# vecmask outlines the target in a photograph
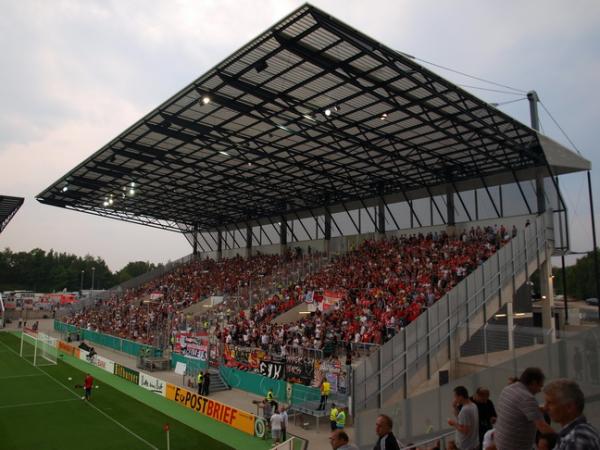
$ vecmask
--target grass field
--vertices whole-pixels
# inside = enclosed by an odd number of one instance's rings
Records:
[[[212,438],[188,425],[197,423],[212,429],[214,425],[198,415],[189,416],[190,411],[149,392],[152,401],[168,403],[157,403],[163,411],[176,413],[167,415],[125,394],[122,389],[117,389],[90,368],[91,373],[95,376],[97,388],[93,390],[91,402],[82,400],[83,392],[82,388],[75,388],[75,384],[83,384],[85,373],[59,359],[58,364],[44,367],[35,367],[29,362],[19,356],[20,339],[16,336],[2,331],[0,335],[0,449],[13,450],[95,450],[166,449],[166,436],[161,427],[167,422],[170,426],[170,449],[175,450],[221,450],[243,448],[253,449],[267,447],[254,438],[235,435],[236,430],[227,427],[227,436],[223,432],[219,423],[214,423],[215,429],[226,437],[234,435],[238,443],[231,446]],[[183,414],[182,421],[175,420],[178,414]],[[131,389],[142,389],[132,384]]]

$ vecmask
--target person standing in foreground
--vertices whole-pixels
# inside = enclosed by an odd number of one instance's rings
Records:
[[[349,438],[346,432],[342,430],[336,430],[332,432],[329,438],[331,446],[333,450],[358,450],[357,447],[349,443]]]
[[[461,450],[477,450],[479,447],[479,420],[477,407],[469,398],[467,389],[463,386],[457,386],[454,390],[454,396],[453,405],[455,409],[461,408],[457,415],[457,420],[449,419],[448,424],[456,429],[455,440],[457,447]]]
[[[94,378],[88,373],[85,378],[84,381],[84,391],[85,393],[83,399],[86,400],[91,400],[91,393],[93,386]]]
[[[379,415],[376,420],[375,429],[378,439],[375,445],[373,450],[399,450],[399,445],[397,440],[392,431],[393,427],[393,423],[391,418],[386,415]]]
[[[282,442],[284,442],[287,440],[287,436],[288,418],[287,408],[285,405],[281,405],[280,408],[280,414],[282,418]]]
[[[589,423],[583,413],[585,402],[583,393],[576,382],[566,379],[558,379],[549,383],[543,390],[545,397],[545,407],[552,420],[560,424],[562,428],[558,435],[558,442],[554,449],[559,450],[600,450],[600,437],[597,430]]]
[[[346,418],[346,407],[341,407],[336,417],[336,429],[340,430],[345,428]]]
[[[209,394],[210,380],[210,375],[207,369],[204,373],[203,375],[202,388],[202,395],[204,396],[208,396]]]
[[[488,389],[479,386],[471,400],[476,406],[478,410],[479,424],[479,438],[480,442],[483,442],[483,438],[488,430],[492,429],[497,417],[494,405],[490,398],[490,393]]]
[[[495,444],[498,450],[530,450],[535,442],[536,429],[543,433],[556,433],[544,420],[543,414],[534,395],[540,392],[544,384],[545,376],[539,368],[532,367],[524,370],[519,379],[505,387],[498,398],[497,407],[497,418],[494,435]]]
[[[331,385],[329,381],[328,381],[325,377],[321,385],[321,394],[320,403],[318,409],[319,410],[325,410],[326,404],[330,393],[331,387]]]
[[[339,411],[334,402],[333,404],[332,402],[329,417],[330,421],[330,425],[331,431],[335,431],[337,427],[336,425],[336,421],[337,415]]]
[[[283,420],[282,415],[276,409],[270,418],[271,433],[274,444],[280,443],[282,434]]]
[[[197,381],[198,395],[202,395],[204,382],[203,381],[203,374],[201,370],[198,372]]]

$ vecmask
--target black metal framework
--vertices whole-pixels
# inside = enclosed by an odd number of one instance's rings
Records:
[[[0,195],[0,233],[5,229],[8,224],[12,219],[24,202],[24,198],[18,197],[6,196]]]
[[[304,5],[158,107],[36,197],[42,203],[189,234],[195,229],[212,237],[208,240],[187,237],[201,248],[214,249],[212,232],[230,230],[232,243],[224,236],[225,246],[244,246],[245,238],[236,243],[236,234],[248,226],[261,226],[256,239],[262,243],[263,227],[285,221],[285,237],[294,240],[293,220],[363,208],[375,226],[378,226],[366,207],[408,200],[412,219],[420,220],[412,209],[412,199],[441,194],[449,185],[463,206],[462,190],[488,186],[506,176],[523,179],[537,167],[546,167],[547,162],[536,132],[413,61],[410,57],[388,48],[312,6]],[[431,204],[443,218],[436,201]]]

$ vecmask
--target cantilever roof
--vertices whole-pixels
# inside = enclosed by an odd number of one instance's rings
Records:
[[[19,197],[15,197],[0,195],[0,233],[4,230],[13,217],[24,202],[24,198]]]
[[[422,66],[408,56],[388,48],[312,6],[304,5],[156,108],[40,194],[37,200],[52,205],[178,231],[189,231],[196,223],[201,231],[286,216],[303,217],[326,206],[332,211],[344,204],[372,202],[374,198],[401,199],[444,192],[448,183],[458,190],[531,178],[535,167],[549,168],[545,152],[559,153],[581,164],[557,166],[554,174],[579,170],[590,163]]]

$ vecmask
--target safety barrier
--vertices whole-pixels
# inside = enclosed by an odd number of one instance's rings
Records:
[[[233,368],[225,367],[221,367],[220,372],[221,376],[230,387],[238,389],[264,397],[267,393],[272,388],[275,399],[280,402],[291,404],[295,404],[304,403],[310,401],[317,401],[321,398],[319,389],[295,383],[288,383],[282,380],[278,380],[270,378],[254,373],[241,371]]]
[[[162,356],[162,350],[158,348],[151,346],[128,340],[105,334],[81,328],[55,320],[54,323],[54,330],[66,335],[70,333],[79,335],[80,339],[88,341],[115,350],[138,357],[142,352],[149,352],[148,356],[158,357]]]

